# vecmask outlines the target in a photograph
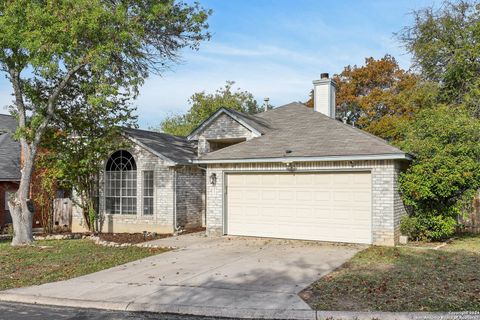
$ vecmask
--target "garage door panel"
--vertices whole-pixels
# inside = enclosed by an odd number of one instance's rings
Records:
[[[296,192],[296,197],[295,199],[299,201],[312,201],[313,199],[313,195],[311,191],[310,191],[301,190]]]
[[[350,172],[346,173],[332,172],[331,173],[245,174],[227,174],[227,222],[226,229],[228,234],[237,235],[315,240],[366,243],[371,243],[371,174],[366,172]]]

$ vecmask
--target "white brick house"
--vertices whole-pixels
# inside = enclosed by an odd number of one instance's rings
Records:
[[[137,173],[109,173],[107,166],[100,194],[101,211],[105,217],[106,230],[119,232],[150,231],[171,232],[176,229],[204,225],[210,235],[236,235],[389,245],[398,243],[400,218],[405,212],[397,186],[399,173],[408,166],[410,156],[379,138],[335,120],[335,83],[325,75],[314,83],[314,110],[300,103],[293,103],[254,115],[247,115],[237,111],[223,108],[219,110],[185,138],[126,128],[125,136],[133,142],[133,148],[122,153],[129,156],[122,163],[134,158]],[[121,180],[119,191],[112,176]]]

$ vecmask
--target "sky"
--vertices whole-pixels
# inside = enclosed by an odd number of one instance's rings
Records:
[[[140,128],[155,128],[167,116],[186,112],[189,107],[189,97],[197,91],[213,92],[224,85],[226,81],[235,81],[235,87],[251,92],[260,104],[265,96],[270,98],[270,104],[277,106],[296,101],[306,101],[314,80],[324,71],[331,74],[340,73],[346,65],[362,65],[366,57],[380,58],[387,54],[393,55],[403,68],[410,68],[411,58],[396,39],[394,33],[411,24],[412,18],[410,14],[413,10],[436,4],[433,0],[340,0],[336,1],[320,0],[199,0],[203,7],[214,10],[209,22],[212,39],[201,44],[199,51],[183,50],[181,61],[161,76],[152,76],[146,80],[135,103]],[[0,113],[7,113],[5,106],[12,102],[10,83],[2,76],[0,80]]]

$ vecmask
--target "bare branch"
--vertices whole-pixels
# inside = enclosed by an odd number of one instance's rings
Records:
[[[72,78],[81,68],[85,66],[85,62],[77,65],[73,68],[64,76],[62,80],[54,90],[52,94],[49,98],[47,102],[47,112],[46,116],[36,130],[34,139],[32,145],[36,148],[39,144],[41,140],[42,136],[50,121],[54,114],[56,102],[63,89],[66,87]]]

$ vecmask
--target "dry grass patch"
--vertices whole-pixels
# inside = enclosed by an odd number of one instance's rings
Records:
[[[319,280],[303,291],[300,295],[314,308],[320,310],[384,311],[453,311],[480,310],[480,236],[467,236],[456,240],[439,250],[424,250],[411,248],[371,247],[359,253],[342,267]]]

